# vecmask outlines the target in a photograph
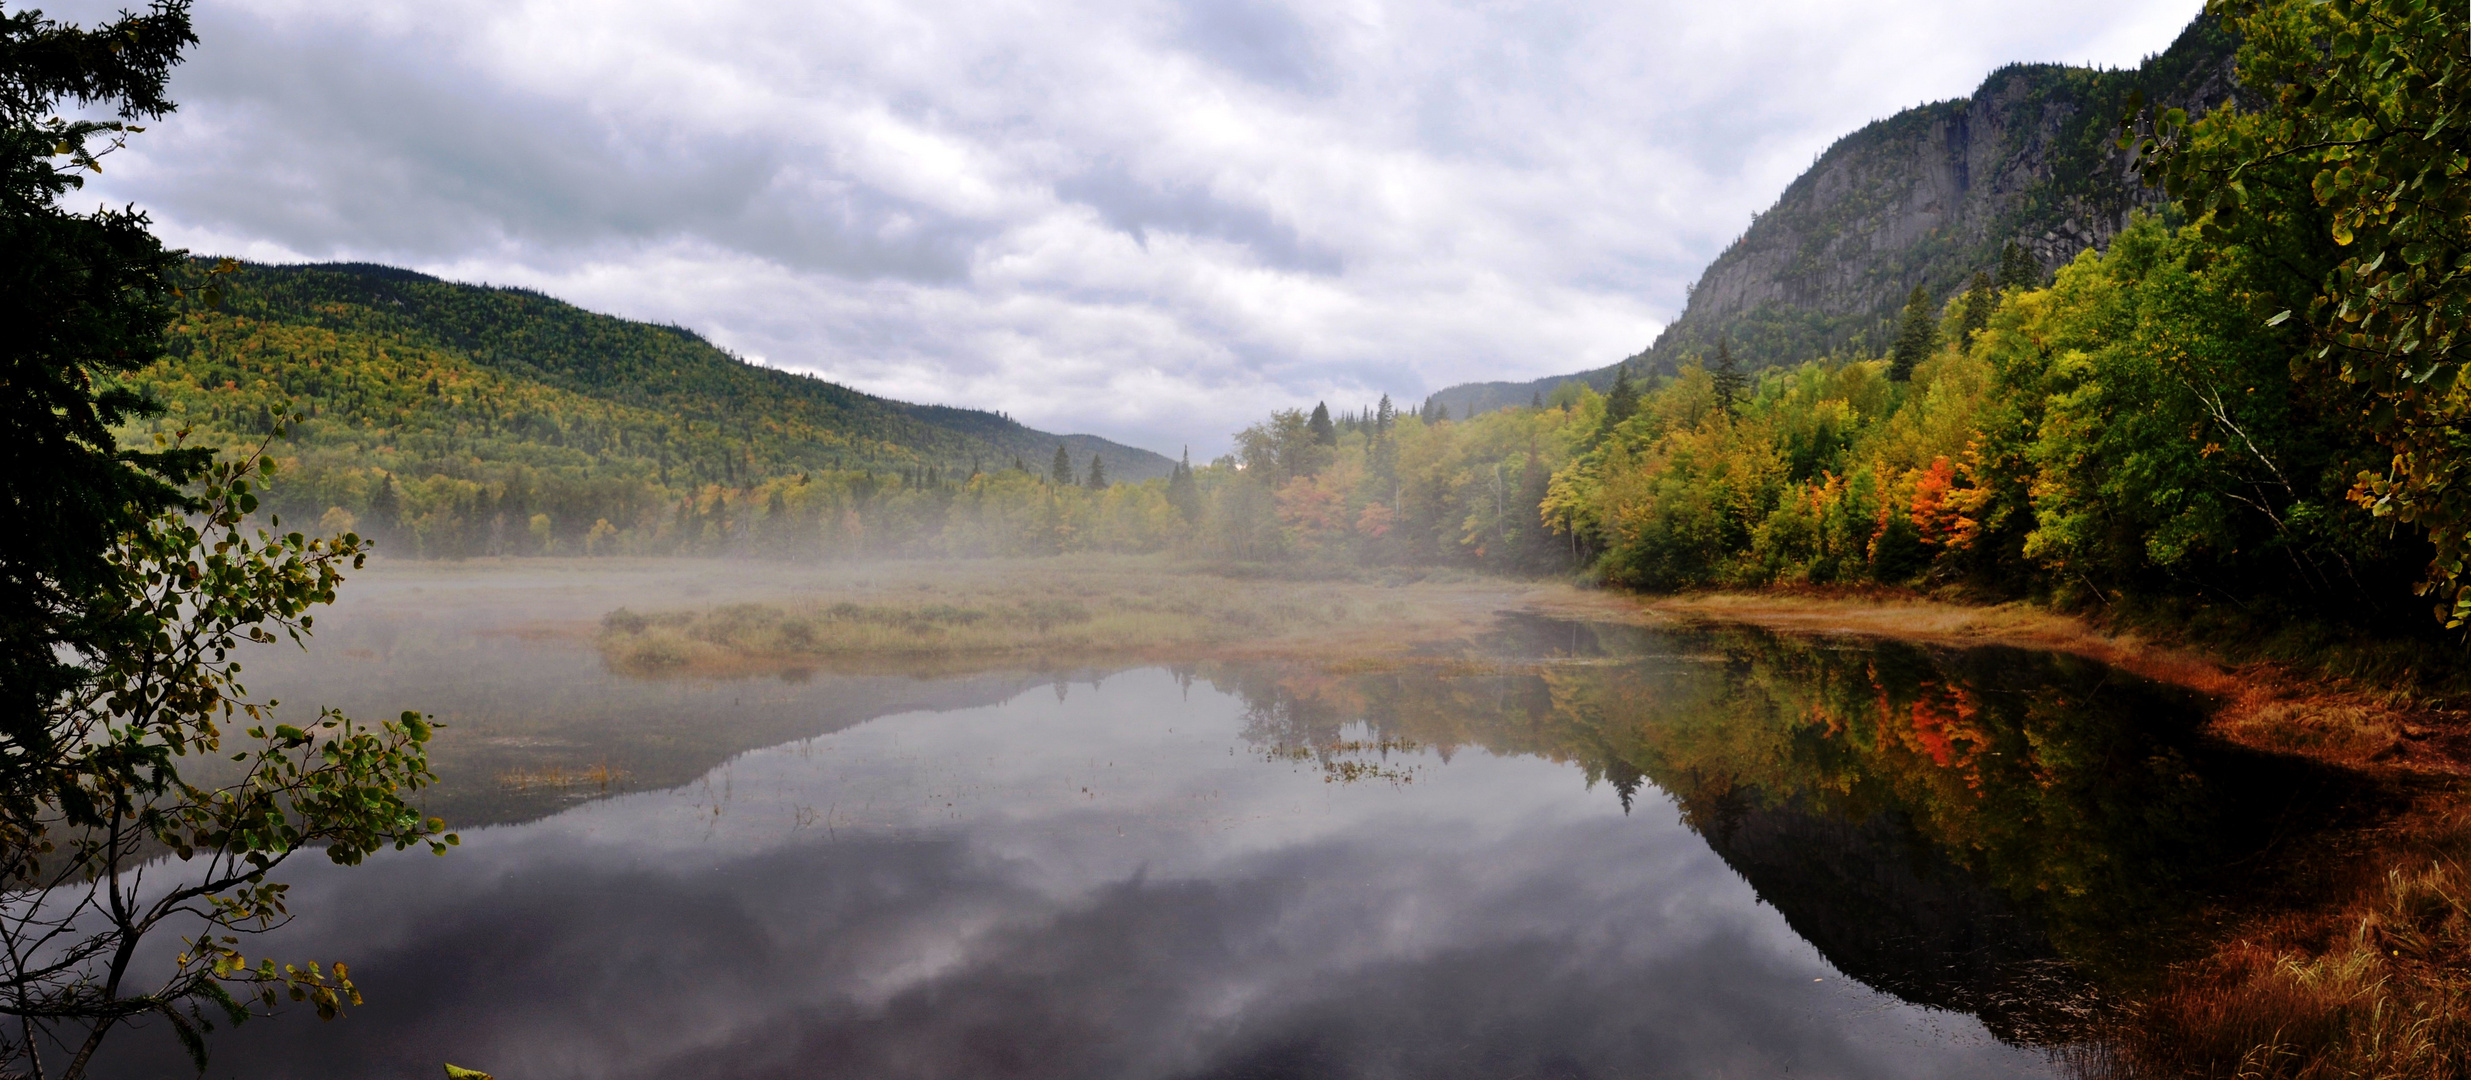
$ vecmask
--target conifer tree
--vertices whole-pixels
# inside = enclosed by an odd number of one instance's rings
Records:
[[[1336,431],[1325,403],[1318,402],[1308,421],[1308,431],[1314,444],[1325,446],[1334,446],[1337,440]]]
[[[1892,353],[1888,377],[1893,381],[1908,381],[1914,369],[1935,348],[1937,329],[1932,313],[1929,294],[1924,287],[1917,285],[1910,295],[1902,317],[1900,331]]]
[[[1068,486],[1075,483],[1074,469],[1064,445],[1058,444],[1051,464],[1050,478],[1055,484]]]
[[[1193,472],[1190,465],[1188,445],[1184,450],[1182,458],[1171,473],[1167,489],[1167,501],[1180,512],[1187,522],[1197,522],[1201,516],[1202,506]]]
[[[1718,405],[1727,417],[1738,415],[1738,406],[1749,381],[1730,351],[1728,339],[1720,338],[1717,363],[1711,371]]]
[[[1961,313],[1961,345],[1969,347],[1976,335],[1986,328],[1990,317],[1998,302],[1998,292],[1990,275],[1979,271],[1974,277],[1964,298]]]
[[[1999,288],[2003,291],[2015,289],[2034,289],[2041,284],[2042,271],[2040,266],[2020,243],[2011,240],[2003,248],[1997,282]]]
[[[1085,486],[1092,490],[1104,490],[1108,485],[1103,463],[1098,454],[1094,452],[1085,477]]]
[[[1541,391],[1536,391],[1531,394],[1531,399],[1530,408],[1534,411],[1542,411],[1544,407],[1544,400]]]
[[[1614,380],[1607,394],[1603,423],[1604,430],[1610,430],[1636,413],[1639,402],[1639,392],[1631,378],[1628,359],[1618,365]]]
[[[1385,393],[1381,397],[1375,411],[1374,424],[1374,432],[1376,436],[1386,435],[1394,425],[1396,418],[1396,409],[1389,396]]]

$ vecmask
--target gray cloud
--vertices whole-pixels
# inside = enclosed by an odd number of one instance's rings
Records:
[[[1226,241],[1244,248],[1266,264],[1281,269],[1320,275],[1344,273],[1344,254],[1307,240],[1291,225],[1278,220],[1262,209],[1223,202],[1207,191],[1192,186],[1150,184],[1138,180],[1120,166],[1108,166],[1057,181],[1055,191],[1061,199],[1090,206],[1110,225],[1129,234],[1146,246],[1151,230]]]
[[[1266,0],[855,3],[407,0],[335,5],[293,0],[204,0],[199,53],[174,79],[182,110],[119,157],[91,195],[145,205],[175,243],[264,259],[366,259],[542,290],[619,315],[682,322],[739,351],[897,397],[1000,408],[1038,425],[1214,451],[1232,429],[1273,406],[1419,394],[1462,379],[1530,377],[1598,365],[1640,348],[1680,306],[1684,284],[1836,136],[1903,106],[1968,92],[1993,66],[2018,59],[2128,63],[2168,43],[2198,1],[1757,3],[1288,5]],[[111,0],[72,0],[53,14],[90,20],[117,8]]]
[[[1175,41],[1188,50],[1257,83],[1304,93],[1326,89],[1331,80],[1328,64],[1309,29],[1293,10],[1273,0],[1180,0]]]

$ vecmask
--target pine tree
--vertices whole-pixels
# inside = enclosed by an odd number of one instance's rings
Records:
[[[1717,363],[1712,370],[1713,382],[1718,405],[1727,417],[1738,415],[1738,406],[1748,383],[1748,379],[1731,353],[1728,340],[1720,338]]]
[[[2002,252],[1997,284],[2002,291],[2014,289],[2032,289],[2040,286],[2042,277],[2042,267],[2019,242],[2009,241]]]
[[[1618,367],[1614,380],[1606,396],[1603,429],[1608,431],[1636,413],[1639,402],[1639,392],[1631,378],[1628,361],[1624,360]]]
[[[1336,431],[1325,403],[1317,403],[1306,425],[1312,441],[1315,445],[1329,446],[1335,445],[1337,440]]]
[[[1374,424],[1375,436],[1386,435],[1396,422],[1396,409],[1389,396],[1385,393],[1381,397],[1375,411]]]
[[[1109,486],[1101,458],[1094,452],[1085,477],[1085,486],[1092,490],[1103,490]]]
[[[1893,381],[1908,381],[1914,369],[1935,348],[1937,331],[1928,292],[1924,287],[1917,285],[1910,295],[1902,317],[1900,331],[1893,351],[1888,377]]]
[[[1075,483],[1074,469],[1064,445],[1058,444],[1051,464],[1050,478],[1055,484],[1068,486]]]
[[[1962,337],[1960,344],[1969,347],[1976,335],[1986,328],[1990,317],[1998,302],[1998,291],[1989,274],[1980,272],[1974,276],[1963,301],[1960,323]]]
[[[1541,391],[1536,391],[1531,394],[1531,399],[1530,408],[1534,411],[1542,411],[1544,407],[1544,400]]]

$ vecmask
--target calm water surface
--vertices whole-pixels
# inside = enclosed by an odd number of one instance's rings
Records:
[[[2328,778],[2196,740],[2188,701],[2082,662],[2004,651],[1965,653],[1509,619],[1489,638],[1423,661],[1340,675],[1299,664],[1016,673],[938,679],[820,674],[716,683],[650,682],[606,672],[580,641],[540,632],[539,615],[600,603],[588,590],[535,581],[456,588],[393,577],[331,620],[311,655],[269,657],[253,668],[253,689],[380,714],[420,703],[445,716],[436,809],[465,826],[460,850],[294,871],[297,922],[251,952],[348,961],[369,1002],[337,1023],[294,1014],[224,1033],[210,1076],[435,1077],[442,1060],[521,1080],[578,1077],[1989,1077],[2057,1075],[2051,1054],[2106,988],[2134,984],[2289,820],[2349,797]],[[167,1035],[120,1035],[106,1070],[121,1077],[187,1072]]]

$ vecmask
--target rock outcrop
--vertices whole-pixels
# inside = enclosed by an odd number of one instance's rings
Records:
[[[1711,264],[1691,290],[1683,315],[1631,360],[1634,372],[1671,373],[1726,339],[1751,368],[1838,353],[1876,353],[1891,341],[1894,315],[1917,284],[1942,301],[1962,290],[1975,272],[1995,269],[2008,242],[2021,243],[2047,273],[2086,250],[2104,248],[2138,210],[2160,211],[2162,193],[2143,184],[2128,153],[2116,146],[2120,122],[2140,96],[2152,108],[2182,108],[2197,115],[2234,97],[2234,41],[2215,19],[2200,17],[2169,49],[2131,70],[2101,70],[2046,64],[2016,64],[1994,72],[1971,97],[1912,108],[1841,138]],[[1523,404],[1570,379],[1608,386],[1615,368],[1609,367],[1531,382],[1462,384],[1433,395],[1455,415]]]

